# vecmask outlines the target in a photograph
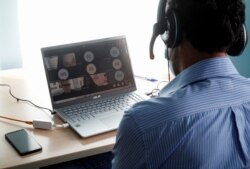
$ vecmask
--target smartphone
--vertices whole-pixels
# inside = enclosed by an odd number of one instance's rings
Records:
[[[29,154],[35,152],[40,151],[42,150],[42,146],[36,141],[34,137],[29,134],[25,129],[21,129],[19,130],[5,134],[5,137],[6,139],[14,148],[21,156]]]

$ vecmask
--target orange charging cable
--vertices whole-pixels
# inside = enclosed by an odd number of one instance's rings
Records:
[[[25,123],[31,125],[33,125],[33,122],[31,121],[26,121],[12,118],[1,116],[0,117],[1,118],[11,120]]]

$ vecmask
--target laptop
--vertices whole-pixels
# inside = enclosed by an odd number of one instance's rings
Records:
[[[53,46],[41,48],[43,60],[52,106],[53,108],[62,119],[70,125],[70,127],[82,137],[88,137],[117,129],[125,111],[131,107],[135,103],[146,99],[144,95],[137,93],[137,91],[128,50],[126,38],[125,36],[118,36],[106,38],[98,39],[75,43]]]

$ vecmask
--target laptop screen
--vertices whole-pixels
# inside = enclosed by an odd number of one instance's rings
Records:
[[[70,44],[41,48],[45,70],[52,102],[53,105],[75,101],[77,100],[86,101],[112,95],[112,93],[118,94],[127,91],[134,91],[136,88],[131,65],[125,36],[121,36],[117,37],[113,37]]]

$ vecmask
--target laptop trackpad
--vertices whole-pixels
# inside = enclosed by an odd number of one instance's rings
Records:
[[[113,115],[109,117],[101,118],[100,120],[103,124],[109,128],[116,129],[117,129],[123,116],[123,115],[122,113],[118,113],[120,114]]]

